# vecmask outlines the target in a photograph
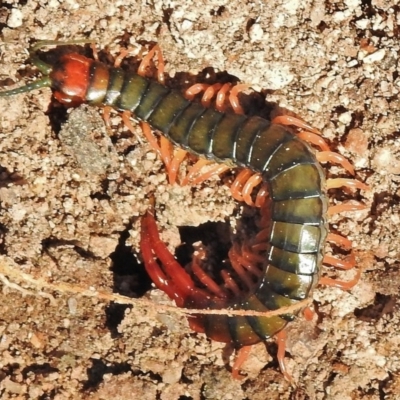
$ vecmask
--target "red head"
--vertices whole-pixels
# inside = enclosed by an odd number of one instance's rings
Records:
[[[54,91],[54,95],[57,100],[64,104],[71,105],[77,105],[86,102],[93,104],[100,104],[104,98],[107,88],[109,77],[109,73],[107,68],[103,64],[76,53],[70,53],[62,56],[54,65],[50,74],[51,86]]]

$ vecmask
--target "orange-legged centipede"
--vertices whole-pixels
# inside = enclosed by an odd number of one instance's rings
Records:
[[[192,266],[193,273],[203,284],[203,288],[196,287],[192,277],[179,265],[160,240],[152,211],[148,212],[142,220],[141,237],[141,252],[148,272],[154,283],[168,294],[180,307],[217,309],[230,308],[261,312],[278,309],[295,304],[307,298],[320,279],[322,261],[344,268],[354,267],[354,261],[346,263],[324,258],[324,247],[328,236],[327,221],[328,198],[326,188],[344,185],[365,189],[365,185],[357,181],[340,179],[330,181],[327,186],[320,161],[334,161],[352,173],[352,167],[343,157],[327,151],[316,154],[308,144],[281,124],[257,117],[223,111],[222,106],[208,107],[209,96],[204,95],[202,103],[195,102],[180,92],[164,85],[161,70],[158,81],[147,77],[141,65],[137,73],[125,72],[117,62],[114,68],[77,53],[65,53],[51,64],[42,61],[36,52],[43,46],[75,43],[60,43],[51,41],[37,43],[30,51],[33,64],[43,73],[44,77],[25,86],[0,93],[0,97],[8,96],[42,87],[51,87],[56,98],[62,103],[76,105],[84,102],[113,108],[122,112],[125,123],[130,126],[129,118],[131,113],[158,131],[180,148],[210,160],[242,167],[246,170],[234,184],[236,197],[241,198],[243,194],[249,204],[254,204],[247,192],[260,182],[267,188],[257,198],[256,203],[260,208],[261,220],[259,224],[260,231],[254,239],[241,248],[233,248],[229,255],[233,269],[242,282],[239,286],[227,271],[222,271],[223,284],[218,285],[194,262]],[[278,334],[295,317],[291,313],[270,317],[252,316],[196,315],[189,318],[191,327],[217,341],[231,342],[247,351],[248,346]],[[348,240],[331,234],[329,239],[343,246],[349,245]],[[249,170],[257,174],[251,184],[244,185]],[[280,346],[279,361],[283,370],[284,346]],[[233,366],[236,378],[243,357]],[[320,143],[314,136],[306,136],[310,141]],[[357,278],[342,287],[349,288]],[[155,145],[164,158],[166,153]],[[145,127],[146,136],[153,139]],[[176,166],[170,170],[176,175]]]

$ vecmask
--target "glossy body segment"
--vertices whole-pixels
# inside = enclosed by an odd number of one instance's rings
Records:
[[[131,112],[139,119],[149,122],[152,127],[160,131],[176,145],[202,157],[243,167],[262,174],[263,181],[267,185],[271,201],[268,205],[272,219],[267,250],[262,267],[262,277],[253,289],[239,298],[233,297],[227,301],[217,301],[211,297],[207,298],[196,293],[185,295],[184,306],[190,307],[228,308],[261,311],[273,310],[293,304],[308,297],[319,279],[327,230],[326,225],[327,200],[324,174],[311,148],[284,127],[258,117],[251,117],[218,111],[188,100],[180,93],[148,78],[113,67],[109,67],[99,62],[75,53],[70,53],[61,56],[54,65],[47,65],[34,54],[32,59],[41,71],[48,76],[23,88],[2,92],[0,96],[6,96],[45,86],[51,86],[56,97],[65,103],[76,104],[87,102],[91,104],[109,106],[117,110]],[[232,342],[239,346],[249,345],[275,335],[292,319],[294,315],[283,315],[272,317],[197,315],[192,317],[192,322],[211,338],[223,342]]]

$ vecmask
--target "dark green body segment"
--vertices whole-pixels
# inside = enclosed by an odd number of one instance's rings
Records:
[[[216,127],[220,121],[225,115],[221,113],[212,109],[207,109],[199,118],[197,118],[191,127],[190,132],[187,143],[189,148],[196,154],[200,154],[206,156],[211,156],[211,149],[213,138],[213,134]]]
[[[106,105],[121,111],[130,111],[139,119],[149,122],[152,127],[159,130],[175,144],[196,154],[220,162],[227,162],[260,173],[268,189],[271,201],[267,202],[271,217],[269,240],[263,264],[263,273],[255,289],[239,298],[233,298],[228,305],[223,300],[210,297],[205,307],[217,309],[223,307],[264,312],[292,305],[308,297],[319,279],[327,233],[326,222],[327,200],[324,174],[311,148],[284,127],[258,117],[252,117],[220,112],[185,99],[182,94],[145,77],[126,72],[119,68],[111,68],[97,61],[75,54],[62,56],[53,66],[40,60],[35,51],[44,45],[54,45],[58,42],[50,41],[34,46],[32,56],[35,64],[46,77],[20,88],[0,93],[0,96],[8,96],[42,87],[50,87],[70,101],[85,101],[94,105]],[[262,317],[214,315],[203,315],[195,316],[202,324],[207,335],[216,340],[234,343],[239,346],[249,345],[272,336],[281,330],[295,316],[287,314],[271,317]],[[188,301],[187,306],[196,308],[196,300]]]
[[[327,199],[324,188],[324,174],[311,148],[284,127],[258,117],[252,117],[220,112],[186,100],[182,94],[151,80],[135,75],[122,73],[119,69],[111,69],[109,82],[104,104],[111,105],[120,110],[130,110],[136,117],[149,122],[152,127],[159,130],[175,144],[196,154],[220,162],[227,162],[250,169],[261,174],[268,187],[271,200],[271,233],[263,267],[263,275],[254,292],[231,303],[231,308],[260,311],[274,310],[291,305],[308,297],[318,281],[327,231],[325,218],[327,207]],[[239,346],[249,345],[272,336],[281,330],[295,316],[287,314],[274,317],[233,317],[210,315],[200,316],[207,335],[216,340],[234,343]],[[221,307],[210,300],[209,308]]]
[[[125,78],[121,90],[120,98],[116,99],[115,106],[118,110],[126,111],[125,110],[134,112],[140,103],[150,83],[149,80],[138,75],[133,75],[131,76],[125,76]],[[110,81],[110,86],[112,83]]]

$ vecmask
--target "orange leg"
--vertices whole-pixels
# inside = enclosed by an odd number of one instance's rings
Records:
[[[319,135],[321,134],[318,130],[314,128],[309,124],[302,120],[298,118],[286,115],[281,115],[283,116],[278,116],[273,119],[271,123],[285,125],[285,126],[290,125],[292,125],[312,133]]]
[[[186,175],[182,181],[182,186],[186,185],[189,183],[193,183],[194,180],[196,176],[200,174],[200,171],[203,167],[212,163],[212,161],[202,158],[201,158],[192,166],[191,167]]]
[[[103,109],[103,118],[105,122],[107,129],[111,131],[110,115],[112,108],[111,106],[105,106]],[[117,57],[114,62],[114,67],[118,68],[123,60],[127,55],[133,51],[133,49],[123,49]],[[133,126],[130,121],[131,114],[128,110],[122,113],[122,118],[124,123],[133,134],[134,132]],[[96,46],[93,43],[91,46],[93,52],[93,56],[95,60],[99,60]],[[140,144],[142,142],[139,136],[135,134]]]
[[[319,284],[323,285],[336,287],[341,289],[344,290],[349,290],[351,289],[358,283],[361,276],[361,271],[359,268],[356,273],[356,275],[352,280],[348,281],[342,281],[330,278],[324,277],[320,278]]]
[[[315,313],[311,308],[307,306],[303,311],[304,318],[308,321],[311,321],[313,318],[315,314]]]
[[[188,99],[193,100],[196,95],[204,91],[201,102],[204,107],[209,107],[214,97],[216,97],[215,106],[217,110],[223,112],[225,109],[225,102],[227,94],[231,87],[229,83],[223,85],[219,83],[212,85],[198,83],[188,88],[185,92],[185,97]],[[182,181],[182,185],[186,185],[190,182],[193,185],[197,185],[209,179],[213,176],[219,175],[231,168],[222,164],[217,164],[206,172],[200,173],[203,166],[212,163],[212,161],[200,159],[189,170],[186,176]],[[238,101],[238,93],[243,90],[247,89],[248,85],[237,85],[230,91],[229,100],[233,109],[237,113],[244,113]]]
[[[127,55],[136,51],[136,49],[132,48],[127,48],[129,49],[124,49],[120,51],[120,53],[116,58],[114,62],[114,66],[119,68],[123,60]]]
[[[168,175],[169,177],[169,183],[173,185],[176,181],[180,165],[185,158],[187,154],[187,151],[180,148],[178,148],[175,152],[171,161],[171,162]],[[183,181],[181,185],[184,185]]]
[[[266,184],[262,184],[257,194],[255,202],[255,206],[261,208],[263,207],[268,197],[268,190]]]
[[[122,119],[125,125],[136,137],[139,143],[142,143],[142,138],[138,135],[136,133],[131,121],[131,112],[127,111],[123,111],[125,112],[122,112]],[[105,119],[107,115],[106,112],[106,107],[103,114],[103,115]],[[107,122],[106,120],[106,124],[107,126]],[[109,118],[109,113],[108,116]]]
[[[336,268],[343,270],[348,270],[354,268],[356,264],[354,253],[352,252],[348,258],[347,260],[342,260],[331,256],[325,255],[323,259],[323,263],[326,264],[334,266]]]
[[[97,62],[99,60],[97,48],[95,43],[90,43],[90,48],[92,49],[93,57]]]
[[[189,100],[194,100],[195,96],[200,93],[204,92],[201,100],[201,104],[205,107],[210,107],[212,100],[216,95],[218,91],[222,86],[222,84],[218,83],[213,85],[209,85],[204,83],[197,83],[188,88],[185,92],[185,97]]]
[[[204,172],[195,178],[192,183],[193,185],[197,185],[209,179],[214,176],[218,176],[230,169],[230,167],[224,164],[218,164],[214,163],[210,169],[206,172]]]
[[[243,201],[250,206],[255,207],[262,207],[265,201],[268,196],[268,192],[266,186],[262,185],[258,191],[255,202],[251,196],[253,191],[262,181],[262,176],[258,173],[254,173],[248,169],[243,169],[236,177],[234,181],[231,186],[231,193],[234,198],[239,201]]]
[[[221,112],[224,112],[226,108],[225,106],[225,102],[226,96],[229,91],[231,87],[231,84],[229,83],[225,83],[218,92],[217,94],[216,101],[216,109]]]
[[[317,160],[321,163],[328,162],[340,165],[345,169],[352,175],[356,174],[355,173],[353,165],[344,157],[341,155],[337,153],[329,151],[320,151],[322,152],[317,152],[316,156]]]
[[[164,73],[165,65],[161,49],[159,45],[155,45],[142,60],[142,61],[138,69],[138,74],[142,76],[147,76],[148,72],[147,72],[151,67],[152,60],[156,54],[158,63],[157,66],[157,78],[159,83],[164,84],[165,82],[165,78]]]
[[[356,202],[352,204],[346,203],[348,204],[337,204],[339,205],[330,206],[327,211],[327,216],[344,212],[361,211],[366,210],[367,206],[359,202]]]
[[[302,129],[297,135],[300,138],[305,141],[318,147],[322,150],[327,152],[330,151],[329,147],[325,140],[319,135],[321,135],[320,131],[319,131],[300,119],[290,116],[284,115],[286,116],[281,116],[275,117],[271,122],[275,124],[288,125],[292,125]]]
[[[107,130],[111,131],[111,124],[110,120],[111,110],[112,110],[111,106],[105,106],[103,109],[103,119],[106,125]],[[128,127],[128,129],[132,130]]]
[[[250,178],[253,173],[248,169],[244,169],[240,171],[240,172],[236,177],[230,188],[233,198],[238,201],[244,201],[242,191],[243,193],[243,188],[246,181]]]
[[[300,131],[297,135],[299,138],[307,142],[320,148],[321,150],[326,151],[330,151],[330,149],[328,145],[324,139],[318,135],[312,132],[304,131]]]
[[[252,201],[251,195],[253,191],[253,189],[257,186],[262,182],[262,178],[261,174],[257,173],[255,173],[249,178],[243,187],[242,193],[245,203],[252,207],[256,206],[255,202]],[[257,196],[259,200],[260,202],[260,200],[259,196]]]
[[[172,148],[172,144],[164,137],[160,137],[160,145],[158,142],[156,137],[153,133],[148,123],[141,121],[140,124],[142,131],[152,148],[155,150],[162,160],[168,171],[172,162],[171,158]],[[129,120],[125,120],[124,117],[125,112],[121,115],[123,115],[124,122],[128,127],[129,129],[133,128]]]
[[[234,363],[232,367],[232,375],[234,379],[240,380],[244,378],[240,373],[240,369],[243,364],[247,359],[250,352],[252,346],[242,346],[237,353],[237,355]]]
[[[341,246],[342,247],[346,250],[350,250],[352,246],[352,242],[346,238],[340,235],[332,233],[329,233],[326,240],[329,242],[334,243]]]
[[[229,101],[233,109],[236,114],[244,114],[244,111],[240,104],[238,97],[239,92],[249,89],[250,86],[247,84],[238,84],[233,87],[230,92],[229,97]]]
[[[338,269],[344,270],[348,270],[353,269],[356,265],[356,261],[355,256],[352,251],[348,256],[343,259],[339,259],[328,255],[325,255],[323,259],[323,264],[327,264],[332,266]],[[361,271],[362,270],[358,269],[355,277],[350,281],[342,281],[335,279],[324,277],[321,278],[319,282],[320,284],[325,285],[332,286],[340,288],[344,290],[348,290],[352,288],[359,280],[361,275]],[[340,235],[332,233],[329,233],[327,237],[327,241],[335,244],[342,247],[346,250],[351,250],[352,245],[351,241],[344,237]]]
[[[326,185],[327,189],[337,188],[342,187],[347,187],[353,189],[369,190],[369,187],[365,184],[359,181],[354,179],[340,178],[336,178],[334,179],[329,179],[326,181]]]
[[[281,330],[275,337],[278,345],[278,348],[277,357],[280,368],[281,371],[287,381],[292,383],[294,381],[293,380],[292,376],[288,373],[284,359],[286,348],[287,335],[285,330]]]

